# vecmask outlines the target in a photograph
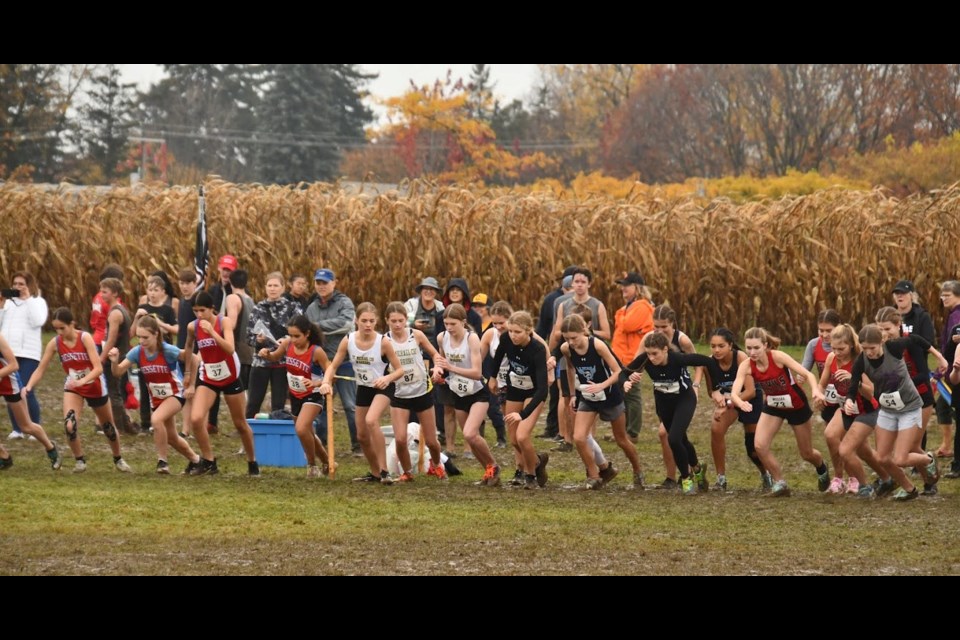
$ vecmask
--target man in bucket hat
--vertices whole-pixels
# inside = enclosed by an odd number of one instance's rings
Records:
[[[444,310],[444,304],[437,299],[443,291],[435,277],[426,277],[414,288],[418,296],[408,300],[405,304],[408,316],[408,325],[423,332],[436,349],[437,346],[436,337],[443,327],[442,318]]]

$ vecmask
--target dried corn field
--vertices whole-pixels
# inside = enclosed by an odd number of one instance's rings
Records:
[[[262,277],[272,270],[308,272],[322,265],[337,270],[341,288],[357,301],[406,299],[422,276],[466,277],[472,288],[534,311],[566,264],[587,264],[598,277],[593,292],[615,310],[622,303],[614,279],[627,270],[639,270],[653,288],[656,301],[670,301],[688,332],[697,337],[723,324],[739,332],[756,321],[795,343],[813,335],[815,312],[831,305],[856,325],[888,301],[891,284],[904,277],[914,279],[928,309],[937,309],[938,282],[956,276],[960,235],[960,186],[901,201],[878,192],[825,191],[809,196],[737,205],[721,199],[706,204],[644,197],[613,200],[605,197],[559,198],[549,193],[521,194],[505,190],[478,191],[413,183],[406,194],[350,195],[334,185],[309,185],[296,189],[210,182],[206,185],[208,223],[213,264],[221,253],[234,253],[250,274],[254,296],[262,294]],[[13,272],[24,268],[36,274],[51,308],[65,304],[84,317],[102,265],[112,261],[128,267],[128,296],[141,294],[146,274],[160,267],[172,274],[192,263],[197,203],[196,189],[152,187],[52,191],[20,185],[0,186],[0,278],[7,284]]]

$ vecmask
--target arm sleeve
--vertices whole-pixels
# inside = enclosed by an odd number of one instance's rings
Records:
[[[329,336],[346,335],[352,328],[355,316],[355,309],[353,303],[348,298],[344,298],[339,301],[337,309],[337,314],[334,318],[324,319],[316,323],[325,334]]]
[[[622,368],[619,380],[621,385],[628,381],[629,377],[634,373],[642,370],[642,369],[646,364],[648,359],[646,353],[641,353],[631,362]]]
[[[545,349],[536,349],[532,354],[534,361],[533,363],[536,392],[528,404],[520,413],[521,418],[525,420],[543,403],[547,396],[548,391]]]
[[[920,349],[925,353],[929,351],[932,347],[932,343],[920,335],[916,334],[911,334],[913,335],[908,336],[909,343],[916,347]]]
[[[621,317],[621,330],[627,333],[641,333],[652,325],[652,313],[648,305],[644,304],[645,300],[637,300]]]
[[[712,381],[719,381],[722,376],[715,359],[711,357],[699,354],[674,353],[670,356],[683,366],[705,367],[709,373]],[[719,388],[714,385],[714,389]]]
[[[42,328],[46,323],[48,315],[48,307],[46,302],[43,298],[37,297],[28,299],[29,324],[33,329]]]
[[[552,301],[549,294],[545,298],[541,305],[538,318],[538,323],[535,331],[542,338],[547,339],[552,328],[552,325],[548,327],[548,324],[551,319],[549,315],[552,310]]]
[[[803,367],[809,371],[812,371],[814,364],[814,356],[815,348],[818,338],[809,341],[807,346],[801,363]]]
[[[248,345],[255,347],[256,345],[256,335],[255,328],[257,321],[262,319],[262,313],[259,305],[255,305],[250,314],[248,321],[246,341]]]
[[[851,382],[847,397],[851,401],[855,402],[861,385],[861,379],[864,374],[865,370],[864,360],[865,356],[862,352],[855,361],[851,373]]]
[[[176,346],[168,343],[164,343],[163,350],[165,359],[169,367],[176,368],[179,361],[180,351]]]
[[[932,318],[925,310],[921,315],[918,324],[919,325],[915,333],[929,343],[934,343],[935,337],[935,331]]]
[[[138,364],[140,356],[141,348],[140,346],[136,346],[127,353],[125,359],[133,364]]]
[[[911,343],[909,337],[907,338],[900,338],[887,341],[884,346],[895,358],[902,359],[904,353],[908,348]]]

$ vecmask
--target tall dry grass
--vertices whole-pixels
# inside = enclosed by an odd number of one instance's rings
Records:
[[[654,290],[657,302],[668,300],[678,311],[683,328],[697,337],[722,324],[739,332],[756,322],[795,343],[814,335],[816,311],[836,306],[845,318],[857,325],[890,300],[889,289],[899,278],[913,279],[935,317],[939,319],[937,282],[956,277],[960,229],[960,189],[956,186],[926,196],[900,200],[874,192],[830,190],[807,196],[739,205],[717,199],[706,206],[640,195],[626,201],[597,197],[559,199],[550,193],[514,193],[508,190],[477,191],[414,182],[406,194],[350,195],[335,185],[301,185],[299,189],[207,182],[208,223],[214,264],[219,254],[233,252],[250,272],[253,294],[262,294],[262,277],[272,270],[309,272],[322,265],[337,270],[340,288],[354,299],[380,303],[411,296],[413,287],[424,276],[467,277],[472,289],[511,301],[516,307],[535,310],[566,264],[587,264],[597,276],[593,293],[606,302],[611,314],[622,302],[614,281],[624,270],[639,270]],[[7,282],[14,271],[25,268],[36,274],[51,308],[64,303],[85,319],[101,265],[114,261],[128,267],[128,298],[141,294],[147,273],[162,268],[172,274],[192,263],[197,201],[195,189],[142,186],[134,189],[46,191],[36,187],[0,186],[0,280]]]

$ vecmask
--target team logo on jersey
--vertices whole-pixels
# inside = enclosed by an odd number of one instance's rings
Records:
[[[774,392],[782,390],[790,386],[785,375],[780,374],[775,379],[758,381],[757,382],[761,388],[765,393],[770,392]],[[771,393],[768,395],[775,395],[775,393]]]
[[[529,367],[521,363],[512,361],[511,360],[510,365],[511,370],[518,375],[525,375],[529,372]]]
[[[594,381],[594,377],[596,374],[597,366],[578,366],[577,369],[578,375],[589,382]]]
[[[881,393],[891,393],[899,390],[902,381],[900,375],[895,372],[885,372],[880,374],[876,384],[879,388]]]

